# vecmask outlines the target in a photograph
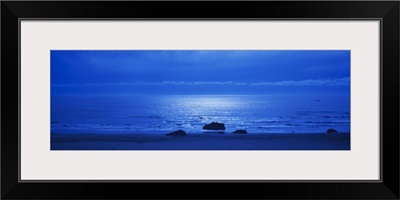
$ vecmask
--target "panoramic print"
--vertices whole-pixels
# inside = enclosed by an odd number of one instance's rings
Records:
[[[350,150],[350,60],[351,52],[347,50],[51,50],[51,119],[49,126],[51,137],[51,150]]]

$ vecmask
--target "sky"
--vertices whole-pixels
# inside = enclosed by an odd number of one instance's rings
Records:
[[[273,94],[323,94],[334,95],[341,94],[350,95],[350,50],[344,50],[51,50],[51,95],[164,95],[168,94],[175,95],[181,94],[196,95],[255,95],[260,94],[264,95]]]

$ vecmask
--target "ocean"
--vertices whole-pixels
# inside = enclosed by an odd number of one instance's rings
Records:
[[[51,95],[51,120],[50,125],[52,133],[101,133],[164,134],[181,129],[190,134],[201,134],[209,131],[202,130],[203,125],[213,122],[224,123],[226,128],[225,133],[230,133],[239,129],[245,129],[249,134],[266,133],[326,133],[327,129],[333,128],[340,132],[350,132],[350,95],[326,95],[322,96],[314,95],[183,95],[137,96],[95,96]]]

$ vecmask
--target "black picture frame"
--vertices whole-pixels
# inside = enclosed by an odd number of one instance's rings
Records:
[[[169,2],[165,1],[150,1],[144,2],[130,1],[1,1],[1,70],[2,74],[1,111],[1,199],[8,199],[183,199],[208,199],[212,198],[225,199],[399,199],[399,60],[399,13],[400,3],[396,1],[257,1],[250,2],[230,1],[213,2],[209,1],[194,2],[184,1]],[[164,19],[202,19],[206,20],[221,19],[334,19],[338,20],[357,19],[381,19],[381,147],[381,181],[333,182],[308,182],[298,181],[294,182],[278,181],[271,182],[257,181],[192,181],[102,182],[91,181],[53,182],[19,182],[19,139],[18,135],[20,130],[19,115],[20,111],[19,48],[19,23],[21,18],[26,19]]]

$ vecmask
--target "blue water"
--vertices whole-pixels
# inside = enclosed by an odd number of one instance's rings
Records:
[[[208,96],[183,95],[179,96],[51,96],[51,133],[139,133],[162,134],[180,129],[184,130],[189,134],[203,133],[202,127],[206,124],[213,122],[220,122],[225,124],[227,133],[240,129],[245,129],[250,133],[308,133],[325,133],[327,129],[333,128],[341,132],[350,132],[350,96],[344,96]]]

